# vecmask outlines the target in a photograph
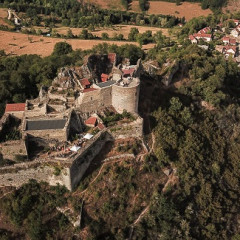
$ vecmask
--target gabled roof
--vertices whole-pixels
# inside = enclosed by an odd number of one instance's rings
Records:
[[[189,38],[191,41],[196,39],[195,38],[193,35],[189,35]]]
[[[101,80],[102,82],[106,82],[107,81],[109,76],[106,74],[102,73],[101,76]]]
[[[87,125],[91,125],[95,126],[97,122],[97,118],[95,117],[91,117],[89,118],[85,121],[86,126]]]
[[[205,34],[210,31],[211,31],[210,27],[206,27],[197,32],[200,34]]]
[[[131,68],[130,69],[126,69],[122,70],[123,74],[126,75],[132,75],[134,73],[135,69]]]
[[[92,88],[86,88],[88,89],[84,89],[83,92],[84,93],[94,91],[98,89]]]
[[[97,127],[98,127],[99,130],[103,130],[105,127],[102,123],[98,123]]]
[[[231,39],[228,37],[223,37],[222,40],[225,41],[229,41]]]
[[[83,78],[85,79],[81,79],[80,82],[83,87],[85,87],[91,84],[87,78]]]
[[[210,34],[200,33],[196,33],[198,34],[193,34],[193,35],[196,39],[197,37],[200,38],[212,38],[212,35]]]
[[[6,104],[6,107],[5,112],[9,112],[20,111],[25,111],[25,108],[26,104],[24,103],[18,103],[14,104]]]

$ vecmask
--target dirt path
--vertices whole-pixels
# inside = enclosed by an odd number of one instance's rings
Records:
[[[83,194],[88,190],[89,186],[93,184],[101,174],[105,166],[105,165],[118,162],[122,161],[125,159],[121,159],[112,161],[105,162],[103,163],[98,173],[94,179],[89,183],[87,188],[81,192],[79,193],[74,193],[73,196],[76,195],[81,195]]]

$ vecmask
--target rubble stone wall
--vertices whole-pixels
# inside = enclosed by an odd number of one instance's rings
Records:
[[[0,186],[13,186],[18,188],[19,187],[23,184],[27,183],[30,179],[34,179],[40,182],[41,181],[48,182],[49,184],[54,186],[58,184],[63,185],[65,185],[71,191],[70,182],[69,168],[62,168],[60,173],[57,177],[54,173],[55,170],[53,166],[48,166],[43,164],[35,166],[35,164],[31,164],[30,167],[28,163],[24,163],[22,164],[16,164],[12,167],[8,167],[2,168],[3,171],[0,172]]]
[[[70,169],[71,185],[71,190],[74,190],[79,183],[89,166],[92,161],[102,149],[104,147],[105,143],[112,140],[112,136],[106,131],[103,131],[96,135],[94,140],[91,145],[90,145],[77,157],[75,159]]]
[[[52,130],[54,129],[48,130],[30,130],[26,131],[26,133],[32,136],[36,136],[40,138],[47,139],[58,139],[60,141],[66,141],[68,136],[68,130],[67,132],[65,128],[64,129],[60,129]]]
[[[120,126],[121,127],[116,126],[109,128],[109,132],[110,131],[113,138],[118,139],[130,138],[131,137],[142,138],[143,136],[143,118],[142,118],[139,116],[136,120],[130,123],[127,123]]]
[[[78,102],[79,110],[84,113],[87,112],[95,112],[102,108],[108,107],[112,105],[112,88],[111,86],[109,87],[103,88],[95,90],[96,91],[87,92],[83,94],[78,98]]]
[[[12,161],[14,161],[17,155],[25,156],[27,158],[28,155],[25,141],[24,139],[20,139],[22,140],[8,141],[6,142],[1,144],[0,148],[0,152],[2,153],[4,159],[14,160]]]

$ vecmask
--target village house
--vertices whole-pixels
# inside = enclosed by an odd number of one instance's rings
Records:
[[[223,53],[227,58],[231,55],[233,57],[235,57],[237,52],[237,50],[236,46],[224,46],[223,49]]]
[[[16,103],[12,104],[6,104],[5,112],[6,114],[10,114],[20,119],[22,119],[25,109],[26,104],[24,103]]]
[[[240,33],[240,30],[237,28],[236,28],[232,30],[230,34],[231,36],[235,37],[239,37]]]
[[[198,34],[206,34],[211,33],[211,31],[210,27],[206,27],[198,31]]]
[[[222,40],[225,46],[226,45],[236,45],[236,39],[231,39],[233,38],[227,37],[226,36],[222,38]]]
[[[233,21],[237,27],[239,24],[239,20],[235,19],[233,19]]]
[[[212,36],[211,34],[199,33],[195,33],[197,34],[190,35],[189,38],[193,45],[193,43],[198,43],[198,40],[202,39],[202,40],[206,42],[210,42],[212,40]]]

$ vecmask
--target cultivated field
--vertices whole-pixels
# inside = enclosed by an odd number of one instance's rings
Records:
[[[153,35],[154,34],[158,31],[162,31],[162,32],[165,36],[169,36],[168,29],[152,27],[143,26],[139,26],[121,25],[116,25],[111,28],[106,28],[96,29],[96,30],[91,32],[92,34],[97,36],[100,37],[102,33],[108,33],[110,38],[114,36],[114,34],[123,34],[125,39],[129,38],[128,37],[129,31],[130,33],[131,28],[135,27],[138,28],[139,32],[142,33],[148,30],[152,31]],[[54,29],[60,34],[64,34],[66,35],[69,28],[67,27],[62,27]],[[74,35],[78,35],[81,33],[82,29],[80,28],[71,28],[72,32]]]
[[[150,5],[150,7],[147,13],[150,14],[158,14],[169,15],[173,15],[177,17],[185,17],[186,20],[189,20],[195,17],[204,16],[206,16],[212,13],[211,10],[207,9],[206,10],[202,10],[200,5],[198,4],[200,3],[194,3],[184,2],[180,5],[178,6],[174,3],[158,1],[149,1]],[[135,11],[139,11],[139,2],[137,1],[133,1],[132,4],[132,10]]]
[[[91,49],[95,45],[105,42],[111,44],[115,44],[119,46],[126,44],[133,44],[137,45],[137,43],[133,42],[108,41],[98,40],[88,40],[70,39],[68,40],[56,38],[44,37],[19,33],[10,32],[4,31],[0,31],[0,50],[4,50],[8,54],[14,55],[31,54],[37,54],[43,56],[47,56],[51,54],[53,50],[54,46],[57,42],[62,42],[64,41],[72,45],[74,50],[79,49],[84,49],[82,50]]]

